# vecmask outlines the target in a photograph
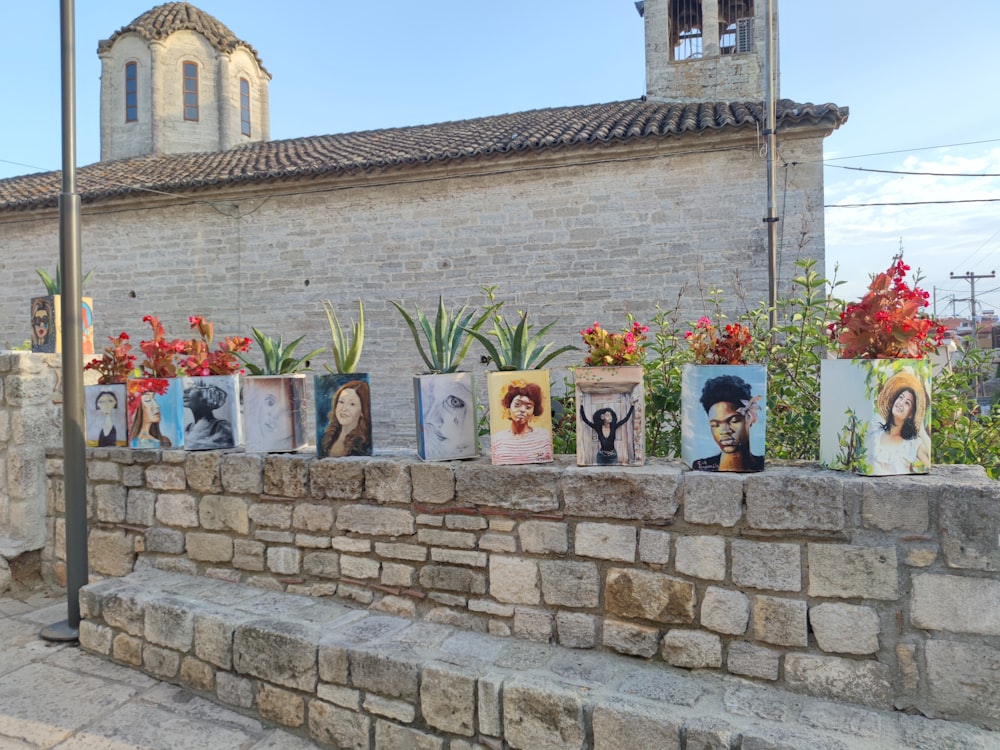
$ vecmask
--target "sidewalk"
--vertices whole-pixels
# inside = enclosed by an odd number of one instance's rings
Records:
[[[40,748],[59,750],[314,750],[317,746],[309,741],[199,698],[185,689],[154,680],[138,671],[120,666],[81,651],[75,644],[55,644],[39,638],[41,628],[67,619],[66,600],[37,592],[0,595],[0,750],[36,750]]]

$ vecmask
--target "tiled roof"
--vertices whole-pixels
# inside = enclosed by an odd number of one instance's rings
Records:
[[[177,192],[206,187],[360,173],[394,167],[400,168],[516,154],[652,139],[664,139],[722,130],[756,129],[762,118],[760,102],[710,103],[698,104],[634,100],[595,105],[553,108],[436,124],[254,143],[222,152],[148,156],[94,164],[77,169],[77,189],[83,202],[150,191]],[[0,211],[55,207],[61,187],[61,173],[57,171],[0,180]],[[801,104],[782,99],[777,108],[779,131],[801,125],[836,129],[848,119],[848,109],[831,104]]]
[[[128,33],[136,33],[147,41],[165,39],[175,32],[182,30],[190,30],[198,32],[205,37],[216,50],[227,53],[241,46],[247,49],[255,58],[259,66],[265,70],[256,51],[251,45],[240,39],[227,27],[211,15],[186,2],[170,2],[155,7],[147,11],[114,33],[109,39],[100,41],[98,45],[99,53],[111,48],[119,36]]]

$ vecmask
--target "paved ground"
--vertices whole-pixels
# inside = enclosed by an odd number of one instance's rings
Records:
[[[41,592],[0,595],[0,750],[238,750],[315,750],[316,744],[194,696],[190,692],[82,652],[76,645],[54,644],[38,638],[41,628],[67,619],[66,599],[54,599]]]

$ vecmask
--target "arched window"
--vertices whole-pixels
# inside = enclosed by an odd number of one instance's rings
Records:
[[[240,101],[241,123],[241,133],[246,136],[251,136],[250,101],[250,88],[249,81],[244,78],[240,78]]]
[[[703,51],[703,25],[701,0],[670,0],[669,7],[669,32],[672,55],[672,59],[676,61],[701,58]]]
[[[183,63],[183,104],[184,120],[191,121],[199,121],[199,106],[198,67],[196,63],[187,61]]]
[[[125,110],[126,122],[136,122],[138,119],[137,92],[138,83],[137,78],[137,64],[135,61],[126,63],[125,70]]]

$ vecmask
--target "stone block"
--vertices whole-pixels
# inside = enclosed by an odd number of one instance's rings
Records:
[[[896,600],[899,594],[899,572],[895,547],[870,547],[850,545],[809,543],[807,547],[808,569],[808,592],[811,597],[854,598]]]
[[[124,531],[114,530],[92,529],[88,535],[88,558],[91,571],[100,574],[118,577],[124,576],[131,572],[135,563],[135,557],[133,535]]]
[[[98,484],[93,486],[93,492],[95,503],[96,517],[98,521],[109,523],[119,523],[125,521],[126,517],[127,497],[127,491],[125,487],[119,484]]]
[[[865,482],[862,487],[862,524],[867,528],[883,531],[901,531],[913,533],[922,533],[928,530],[930,522],[930,510],[940,492],[940,488],[923,481],[924,477],[897,477],[892,492],[886,492],[883,486],[873,482]]]
[[[93,621],[84,619],[80,621],[78,633],[80,645],[84,650],[104,656],[110,656],[114,635],[113,629]]]
[[[101,608],[101,613],[107,625],[135,636],[142,636],[144,631],[144,608],[147,600],[126,592],[112,593],[105,596]]]
[[[317,645],[315,637],[311,632],[300,626],[277,620],[262,619],[240,625],[236,628],[233,645],[233,666],[236,672],[287,687],[313,693],[317,682]]]
[[[415,519],[412,511],[408,510],[370,505],[345,505],[337,513],[336,527],[342,531],[354,532],[374,536],[383,536],[396,537],[413,535],[416,531]]]
[[[598,628],[599,622],[597,617],[585,613],[560,611],[556,613],[555,618],[556,631],[559,644],[564,647],[569,648],[590,649],[595,648],[598,642]]]
[[[399,699],[415,704],[419,701],[419,681],[422,664],[422,659],[407,647],[381,648],[374,646],[363,646],[352,650],[348,654],[350,676],[352,686],[358,689],[386,697]]]
[[[632,569],[612,568],[607,571],[604,595],[606,612],[630,619],[641,619],[670,624],[691,624],[694,620],[694,608],[696,601],[695,586],[690,582],[663,574]]]
[[[428,555],[427,548],[421,545],[414,544],[375,542],[375,552],[379,557],[405,560],[417,562],[422,562],[426,560]]]
[[[178,530],[160,527],[155,527],[147,530],[144,536],[146,551],[150,553],[162,553],[178,555],[185,551],[186,539],[184,533]]]
[[[681,750],[681,722],[666,717],[661,712],[651,708],[637,706],[620,701],[611,701],[596,705],[593,710],[592,721],[594,741],[592,750],[677,750]]]
[[[521,607],[517,607],[514,612],[513,627],[513,635],[524,640],[542,643],[548,643],[552,640],[553,624],[553,616],[549,611]]]
[[[676,550],[674,566],[677,572],[697,578],[718,581],[726,578],[726,541],[724,537],[710,536],[678,536],[675,543]]]
[[[372,693],[364,694],[362,702],[362,709],[369,714],[383,717],[406,724],[412,723],[416,716],[416,706],[406,701],[386,698]]]
[[[180,668],[181,656],[178,652],[168,649],[147,644],[142,650],[142,667],[149,674],[160,679],[171,680],[177,676]]]
[[[233,539],[227,535],[195,532],[189,532],[186,536],[185,545],[188,557],[193,561],[212,562],[230,562],[233,557]]]
[[[690,669],[719,668],[722,664],[722,644],[719,636],[701,631],[678,629],[674,628],[667,632],[663,637],[661,643],[661,655],[664,661],[674,666]]]
[[[346,555],[340,555],[340,565],[341,575],[352,578],[367,579],[378,579],[380,572],[380,562],[376,559]]]
[[[809,612],[810,625],[820,649],[826,652],[860,655],[873,654],[878,651],[879,643],[880,624],[876,610],[870,607],[837,603],[824,603],[813,606]]]
[[[263,476],[263,493],[274,496],[288,498],[303,498],[309,496],[309,469],[312,457],[307,458],[300,455],[268,454],[265,458]]]
[[[232,670],[232,657],[233,637],[235,630],[232,613],[226,614],[206,612],[196,612],[193,616],[193,652],[198,658],[223,670]]]
[[[503,731],[501,717],[502,702],[501,697],[502,681],[500,677],[490,674],[480,675],[477,684],[477,715],[480,734],[492,737],[500,737]]]
[[[913,575],[910,619],[913,625],[922,629],[989,636],[1000,636],[1000,581],[983,578],[968,578],[960,576],[932,574]]]
[[[216,494],[222,492],[221,468],[223,454],[216,451],[198,451],[186,453],[185,457],[184,466],[187,482],[191,489],[202,494]]]
[[[672,465],[649,465],[627,470],[589,467],[567,467],[560,482],[566,513],[571,516],[594,517],[662,523],[674,519],[680,504],[681,469]]]
[[[144,526],[152,526],[155,522],[156,493],[149,490],[134,487],[128,490],[126,502],[126,523]]]
[[[187,489],[186,476],[184,467],[180,465],[170,465],[162,463],[149,465],[146,469],[146,484],[151,490],[168,491],[178,491]]]
[[[445,732],[462,736],[472,736],[475,730],[476,682],[475,674],[450,665],[438,664],[429,664],[424,667],[420,682],[420,710],[429,727]]]
[[[804,647],[808,646],[807,603],[802,600],[787,599],[763,595],[754,597],[752,605],[752,621],[754,638],[763,642],[781,646]]]
[[[190,656],[186,656],[182,659],[180,668],[179,677],[180,684],[192,690],[205,693],[211,693],[214,689],[215,673],[211,666]]]
[[[130,636],[124,633],[120,633],[114,637],[112,644],[112,657],[117,661],[136,667],[142,666],[143,661],[142,655],[143,647],[143,642],[141,638]]]
[[[421,528],[417,533],[417,540],[422,544],[438,547],[449,547],[459,549],[474,549],[476,545],[476,535],[469,532]]]
[[[472,594],[486,594],[486,576],[481,572],[461,567],[442,565],[426,565],[420,569],[419,578],[420,586],[426,589],[437,589]]]
[[[488,528],[488,522],[486,518],[476,515],[452,514],[444,515],[445,527],[452,530],[463,530],[480,531]]]
[[[721,472],[715,473],[688,472],[684,476],[682,491],[683,503],[683,517],[686,522],[702,525],[721,526],[725,528],[733,528],[741,521],[743,512],[744,481],[747,475],[742,474]]]
[[[409,504],[412,500],[412,494],[410,476],[410,465],[397,459],[381,459],[375,458],[365,462],[365,483],[364,496],[380,504]]]
[[[517,544],[516,539],[512,536],[504,534],[492,533],[486,533],[481,536],[478,545],[479,549],[490,552],[509,553],[517,552]]]
[[[581,556],[623,562],[632,562],[636,559],[637,540],[635,527],[619,524],[583,522],[576,525],[575,536],[575,553]]]
[[[206,495],[201,500],[198,507],[201,526],[207,530],[222,531],[232,531],[241,535],[249,534],[249,518],[247,502],[243,499],[238,497],[218,495]]]
[[[253,453],[226,453],[221,456],[220,473],[223,491],[238,495],[259,495],[263,490],[263,479],[264,455]]]
[[[784,669],[785,682],[791,689],[818,697],[851,703],[858,703],[880,709],[892,709],[893,695],[891,673],[888,666],[875,661],[855,660],[830,656],[813,656],[806,654],[789,654],[785,656]]]
[[[396,563],[391,563],[383,562],[381,566],[381,573],[380,580],[383,585],[392,586],[409,587],[413,585],[415,577],[416,570],[413,566]]]
[[[606,619],[603,624],[602,642],[604,646],[620,653],[649,658],[656,654],[659,643],[659,632],[658,628],[635,623]]]
[[[410,465],[410,479],[412,487],[412,498],[415,503],[440,504],[451,502],[455,496],[455,476],[452,468],[448,465],[433,463],[423,463]]]
[[[362,695],[360,691],[340,685],[334,685],[320,682],[317,687],[316,697],[320,700],[340,707],[358,711],[361,707],[361,699]],[[321,654],[321,675],[322,673],[322,652]]]
[[[302,553],[299,549],[288,547],[276,547],[272,546],[267,549],[266,555],[267,565],[267,569],[274,573],[281,575],[296,575],[300,574],[302,569],[301,565]]]
[[[503,720],[504,738],[513,750],[582,750],[587,746],[583,701],[578,693],[552,684],[538,684],[515,678],[506,684],[503,691]]]
[[[244,540],[238,540],[233,541],[233,557],[232,564],[235,569],[253,571],[263,571],[265,568],[265,555],[266,545],[258,541]]]
[[[488,556],[486,552],[470,550],[461,550],[455,549],[434,547],[430,551],[432,561],[438,563],[444,563],[460,565],[466,565],[474,567],[485,567],[488,562]]]
[[[781,652],[744,641],[734,641],[729,645],[726,664],[728,671],[734,674],[774,681],[778,679],[779,675]]]
[[[523,551],[528,553],[541,554],[565,554],[568,549],[568,527],[566,523],[528,520],[521,523],[518,528],[518,537]]]
[[[370,750],[369,738],[370,732],[370,718],[353,710],[343,708],[315,699],[309,702],[308,725],[310,737],[319,742],[348,750]]]
[[[192,496],[187,494],[173,493],[164,493],[157,496],[155,515],[158,522],[164,525],[185,528],[194,528],[198,526],[197,500]]]
[[[219,671],[216,676],[215,693],[223,703],[246,710],[252,707],[254,698],[252,681],[226,671]]]
[[[107,461],[93,460],[88,460],[86,466],[87,480],[92,483],[108,482],[120,485],[122,477],[122,468],[118,464]]]
[[[147,642],[186,653],[192,649],[194,637],[194,619],[191,607],[185,601],[163,597],[158,597],[146,605],[144,612],[144,637]]]
[[[409,727],[400,726],[384,720],[377,720],[375,727],[375,746],[380,750],[443,750],[445,740]]]
[[[748,597],[743,592],[713,587],[707,587],[701,605],[701,625],[706,628],[715,632],[731,635],[742,635],[746,632],[749,621],[750,605]]]
[[[995,730],[1000,730],[1000,650],[983,644],[935,640],[928,640],[925,646],[927,674],[932,713],[949,719],[977,723],[985,723]]]
[[[595,563],[566,560],[543,560],[538,563],[541,580],[541,591],[545,603],[553,606],[582,607],[597,607],[599,602],[600,588],[599,570]]]
[[[456,483],[455,494],[462,502],[479,506],[536,512],[552,511],[559,508],[559,490],[558,485],[561,469],[542,465],[520,466],[494,466],[484,462],[469,462],[454,465]]]
[[[950,568],[975,570],[995,573],[1000,572],[1000,496],[1000,483],[989,482],[970,487],[962,487],[960,492],[954,490],[942,492],[939,522],[942,546],[946,562]]]
[[[749,475],[745,481],[746,505],[746,519],[750,528],[764,530],[816,532],[843,532],[846,520],[843,479],[838,476],[811,473],[789,468],[775,470]]]
[[[255,696],[257,709],[263,719],[288,727],[297,727],[303,725],[305,721],[305,702],[303,697],[291,691],[263,682],[258,682],[255,687]]]
[[[539,562],[534,560],[496,555],[491,555],[489,567],[490,595],[501,602],[515,604],[536,604],[540,603],[539,570]]]
[[[802,590],[801,549],[798,544],[764,542],[736,539],[732,540],[732,582],[740,586],[766,590],[798,592]]]
[[[293,505],[286,503],[277,503],[259,502],[251,505],[248,510],[248,516],[257,526],[272,529],[290,529],[292,523]]]
[[[365,463],[360,460],[340,460],[338,461],[313,461],[310,466],[310,484],[313,497],[344,501],[358,501],[363,497],[365,476]]]

